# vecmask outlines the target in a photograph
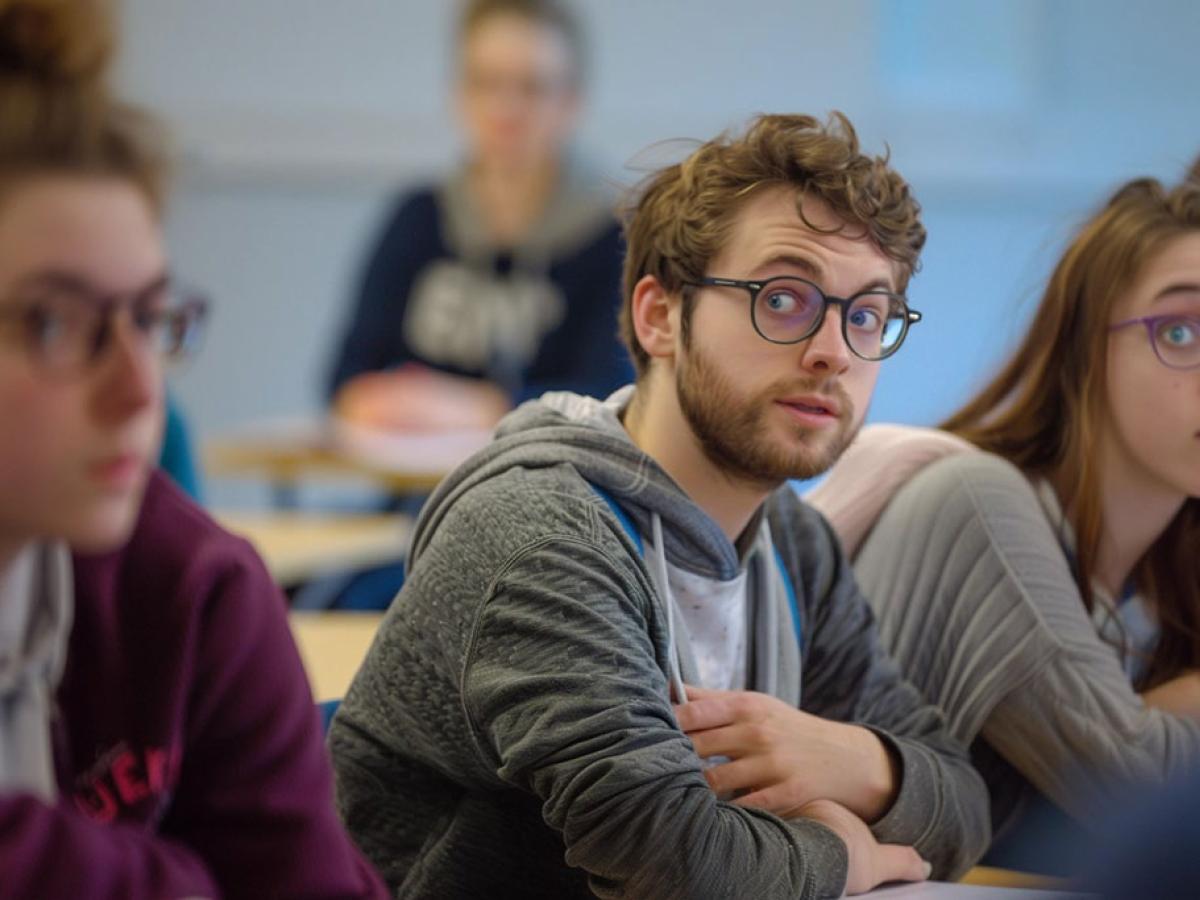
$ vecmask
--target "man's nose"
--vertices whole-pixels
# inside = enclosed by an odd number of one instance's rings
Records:
[[[803,342],[804,350],[800,365],[812,372],[826,375],[842,373],[849,367],[852,355],[842,333],[842,311],[831,306],[827,311],[820,328],[811,336]]]

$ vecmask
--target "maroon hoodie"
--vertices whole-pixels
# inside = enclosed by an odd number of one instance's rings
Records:
[[[123,548],[107,555],[75,557],[75,617],[54,727],[55,759],[61,799],[53,807],[28,795],[0,794],[0,898],[162,898],[179,897],[328,898],[385,896],[384,888],[350,842],[334,813],[329,765],[311,692],[288,628],[284,601],[251,546],[220,528],[158,472],[150,480],[135,532]]]

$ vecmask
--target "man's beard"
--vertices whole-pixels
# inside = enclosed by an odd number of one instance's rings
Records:
[[[841,455],[857,433],[852,402],[840,384],[821,391],[814,382],[781,382],[750,398],[739,398],[729,383],[708,358],[693,346],[681,359],[676,374],[676,390],[681,409],[707,458],[731,478],[766,487],[774,487],[789,479],[809,479],[826,471]],[[802,393],[829,396],[838,403],[839,421],[825,434],[797,423],[791,426],[796,441],[788,445],[777,444],[769,437],[774,429],[766,419],[773,410],[773,399]]]

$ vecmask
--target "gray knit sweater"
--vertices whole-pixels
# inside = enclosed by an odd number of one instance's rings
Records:
[[[340,809],[352,833],[398,895],[408,897],[743,897],[820,897],[840,894],[846,875],[846,848],[834,833],[812,820],[785,820],[717,800],[702,776],[701,763],[673,716],[667,683],[672,653],[662,605],[638,546],[594,486],[613,496],[642,534],[655,514],[661,519],[669,562],[698,574],[727,579],[747,562],[720,530],[625,433],[616,415],[626,394],[606,404],[564,394],[525,404],[504,421],[493,444],[443,482],[422,513],[414,538],[410,573],[335,719],[331,733]],[[989,841],[984,787],[937,712],[903,681],[879,645],[871,615],[826,523],[785,488],[769,500],[763,513],[795,592],[803,637],[790,689],[813,714],[866,724],[884,736],[902,761],[902,782],[895,805],[873,828],[880,840],[914,845],[943,878],[963,872]],[[763,606],[768,592],[751,588],[748,604]],[[779,635],[768,635],[752,648],[764,654]]]

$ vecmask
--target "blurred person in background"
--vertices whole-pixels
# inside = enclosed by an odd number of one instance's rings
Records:
[[[163,361],[187,352],[203,320],[205,303],[175,288],[160,234],[165,165],[152,121],[109,96],[106,82],[112,45],[108,8],[90,0],[2,0],[0,9],[0,422],[0,755],[0,898],[331,897],[382,896],[382,886],[343,831],[332,806],[332,778],[315,707],[287,622],[283,599],[249,544],[224,532],[155,468],[164,420]]]
[[[828,516],[855,560],[856,574],[875,609],[883,638],[911,680],[945,711],[956,737],[972,744],[972,759],[989,783],[997,842],[984,862],[1025,869],[1060,870],[1063,857],[1049,847],[1086,839],[1086,832],[1119,812],[1129,790],[1162,785],[1200,766],[1200,294],[1200,161],[1173,189],[1146,177],[1127,182],[1079,229],[1051,276],[1026,338],[995,379],[937,430],[885,426],[866,429],[809,500]]]
[[[344,422],[386,429],[490,428],[513,405],[550,389],[565,389],[602,397],[630,379],[631,371],[616,335],[621,255],[619,231],[608,195],[565,148],[580,111],[584,46],[579,25],[566,6],[554,0],[470,0],[463,12],[458,33],[457,110],[469,143],[464,165],[445,181],[402,198],[391,215],[370,258],[330,381],[333,409]]]

